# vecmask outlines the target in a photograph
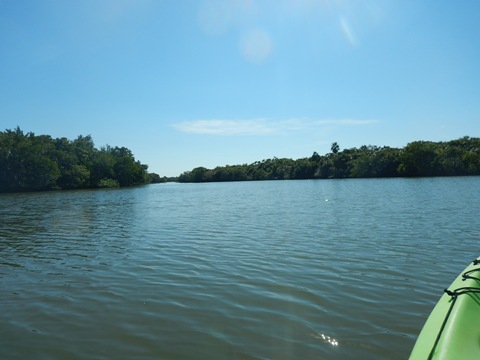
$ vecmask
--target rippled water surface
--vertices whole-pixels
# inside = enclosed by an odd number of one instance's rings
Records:
[[[164,184],[130,189],[14,194],[0,194],[0,359],[393,359],[407,359],[423,323],[444,289],[473,258],[479,256],[480,224],[480,177],[460,178],[287,181],[201,184]]]

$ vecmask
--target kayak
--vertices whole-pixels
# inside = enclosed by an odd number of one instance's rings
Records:
[[[480,359],[480,257],[475,260],[459,275],[445,292],[432,311],[419,335],[410,357],[411,360],[422,359]]]

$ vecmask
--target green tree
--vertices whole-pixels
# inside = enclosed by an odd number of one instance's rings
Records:
[[[340,147],[337,142],[333,142],[331,146],[331,151],[333,154],[337,154],[339,152],[340,148]]]
[[[54,149],[50,136],[40,136],[36,137],[33,133],[24,134],[18,126],[14,131],[8,130],[1,136],[2,145],[0,146],[2,159],[0,161],[2,168],[0,171],[2,182],[1,187],[2,191],[21,191],[44,190],[54,188],[56,180],[60,175],[57,164],[51,159],[51,155]]]
[[[204,167],[197,167],[192,170],[189,175],[191,183],[192,182],[204,182],[205,180],[204,174],[209,170],[208,169]]]
[[[113,168],[115,175],[115,179],[119,182],[120,186],[129,186],[142,184],[146,182],[147,170],[148,167],[135,160],[134,156],[130,150],[124,147],[120,148],[116,147],[112,150],[112,154],[114,158],[114,164]]]
[[[293,173],[293,178],[296,179],[312,179],[314,176],[315,170],[317,166],[316,162],[310,160],[306,158],[302,159],[300,159],[295,162]]]
[[[435,171],[434,162],[436,154],[435,153],[435,148],[434,143],[422,141],[416,141],[411,143],[410,143],[404,148],[400,154],[400,162],[398,170],[399,173],[404,176],[431,176],[435,175]]]
[[[461,159],[463,164],[466,169],[466,173],[469,175],[480,175],[480,153],[471,151],[464,154],[463,154]]]
[[[130,186],[149,182],[152,178],[147,174],[147,166],[135,160],[130,150],[125,148],[106,148],[99,151],[95,148],[91,136],[80,136],[72,142],[65,138],[53,139],[47,135],[36,136],[32,133],[24,133],[18,126],[16,129],[0,132],[0,191],[21,191],[99,187],[114,184],[124,186]]]
[[[386,147],[380,148],[373,146],[362,146],[358,152],[355,158],[352,162],[351,177],[369,178],[374,177],[393,177],[397,176],[397,169],[399,165],[398,156],[398,150]]]
[[[102,147],[96,152],[91,164],[90,178],[90,182],[92,186],[106,187],[110,187],[119,186],[118,182],[115,178],[115,170],[114,170],[116,158],[114,154],[115,149],[108,145],[103,147]]]

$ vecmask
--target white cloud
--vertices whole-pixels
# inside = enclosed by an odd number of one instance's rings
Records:
[[[315,120],[300,118],[293,118],[285,120],[259,119],[232,120],[224,119],[196,120],[180,122],[172,125],[177,130],[188,133],[208,135],[221,135],[225,136],[234,135],[274,135],[283,134],[296,131],[311,131],[326,126],[362,126],[380,123],[378,120],[346,119],[325,119]]]

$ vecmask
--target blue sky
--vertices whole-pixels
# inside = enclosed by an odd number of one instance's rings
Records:
[[[183,0],[0,0],[0,131],[21,126],[23,131],[73,139],[80,135],[91,135],[97,147],[107,145],[128,147],[140,161],[162,176],[174,176],[198,166],[209,167],[248,163],[276,156],[296,159],[329,152],[331,143],[337,141],[342,149],[370,145],[402,147],[414,140],[446,141],[464,136],[480,137],[480,1],[470,0]]]

